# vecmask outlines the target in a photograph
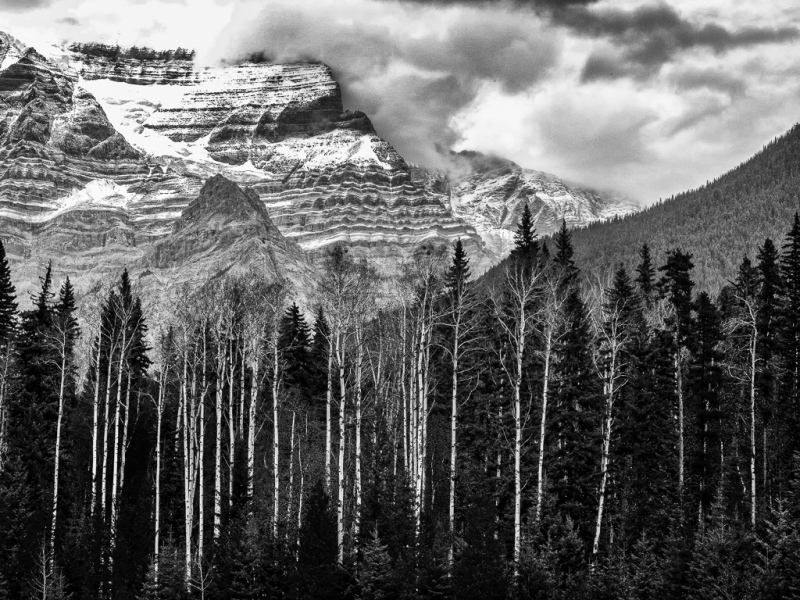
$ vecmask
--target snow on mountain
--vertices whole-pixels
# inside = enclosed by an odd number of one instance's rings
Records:
[[[516,227],[525,204],[529,204],[539,236],[547,235],[557,230],[563,219],[570,228],[635,212],[640,208],[632,200],[620,194],[606,193],[568,184],[551,174],[523,168],[510,161],[488,157],[472,152],[463,152],[455,156],[458,165],[467,172],[451,181],[450,190],[451,207],[454,214],[475,228],[490,251],[499,256],[506,256],[513,247]]]
[[[424,243],[450,243],[462,238],[478,273],[507,253],[521,206],[528,201],[537,217],[540,234],[552,230],[562,217],[575,226],[635,209],[628,201],[565,185],[554,177],[475,154],[458,155],[469,166],[456,178],[408,165],[388,142],[378,136],[366,114],[344,110],[339,85],[325,64],[249,64],[196,68],[189,52],[128,51],[97,45],[46,48],[43,55],[5,34],[0,34],[0,223],[9,253],[22,259],[16,270],[34,273],[33,265],[54,257],[73,277],[87,277],[136,265],[159,286],[167,283],[168,256],[180,254],[195,274],[225,271],[238,252],[306,285],[310,263],[318,262],[329,245],[342,241],[389,273]],[[192,238],[177,238],[176,225],[213,177],[222,176],[264,206],[269,224],[261,217],[220,234],[220,245],[200,243],[202,223],[194,219]],[[224,198],[242,198],[233,188],[216,185]],[[267,242],[234,242],[234,232]],[[278,265],[282,260],[293,266],[287,270]]]

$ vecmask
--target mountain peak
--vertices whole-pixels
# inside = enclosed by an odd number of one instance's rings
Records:
[[[208,179],[201,189],[197,198],[189,203],[174,227],[175,232],[182,231],[195,224],[205,228],[216,229],[236,223],[254,222],[268,230],[278,232],[263,204],[256,193],[249,189],[243,189],[237,184],[221,174],[217,174]]]

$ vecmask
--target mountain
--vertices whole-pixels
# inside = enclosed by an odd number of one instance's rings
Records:
[[[637,251],[645,242],[651,247],[655,264],[662,265],[667,251],[679,247],[694,254],[694,279],[704,288],[715,291],[735,277],[736,270],[745,254],[754,259],[758,248],[768,236],[780,247],[796,211],[800,210],[800,125],[795,125],[792,129],[763,148],[761,152],[727,173],[697,189],[685,192],[633,215],[575,230],[573,236],[576,260],[587,272],[597,272],[621,264],[632,267],[638,262]]]
[[[294,241],[285,238],[274,224],[257,194],[249,189],[244,189],[221,175],[215,175],[205,183],[197,198],[190,202],[173,225],[171,234],[153,244],[142,258],[141,265],[148,275],[161,272],[160,280],[167,279],[173,284],[177,283],[203,281],[211,276],[227,272],[245,272],[254,266],[275,277],[287,278],[299,284],[302,289],[310,289],[313,270],[305,254]]]
[[[321,64],[270,64],[255,62],[199,68],[190,50],[162,51],[90,44],[43,48],[41,53],[2,33],[0,49],[0,230],[23,289],[32,281],[39,266],[52,257],[58,270],[86,283],[127,266],[150,285],[171,286],[170,272],[180,265],[195,276],[212,276],[233,266],[245,268],[250,260],[303,286],[331,243],[342,242],[389,274],[423,242],[451,243],[462,238],[477,273],[500,260],[524,202],[532,203],[542,232],[548,231],[562,218],[579,225],[636,208],[632,205],[569,186],[550,176],[475,154],[459,155],[454,173],[433,172],[407,163],[376,131],[365,113],[344,110],[340,89],[329,68]],[[234,212],[212,213],[206,201],[211,193],[235,200]],[[265,211],[256,213],[254,201]]]
[[[458,174],[450,183],[452,211],[459,217],[474,227],[492,252],[499,256],[506,256],[513,247],[515,231],[525,204],[531,209],[539,236],[554,233],[564,219],[569,227],[581,226],[635,212],[640,209],[633,201],[620,194],[606,193],[568,184],[551,174],[523,168],[511,161],[466,151],[453,155]]]

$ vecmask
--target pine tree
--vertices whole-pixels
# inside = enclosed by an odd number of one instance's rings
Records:
[[[796,212],[793,224],[787,235],[782,251],[780,266],[783,286],[780,311],[779,344],[783,374],[780,383],[781,411],[787,418],[786,428],[787,434],[785,456],[791,457],[794,451],[800,448],[800,436],[798,432],[800,424],[800,353],[800,216]]]
[[[561,279],[561,284],[564,289],[568,289],[576,283],[578,275],[578,269],[574,260],[574,250],[572,244],[572,236],[566,226],[565,220],[562,221],[561,227],[554,237],[556,252],[553,261],[556,268]]]
[[[284,365],[283,370],[284,384],[291,389],[295,388],[305,392],[309,385],[309,373],[311,369],[309,351],[309,344],[311,340],[310,328],[305,321],[305,317],[295,302],[287,308],[281,321],[280,330],[279,345]]]
[[[655,270],[652,261],[649,246],[645,243],[639,251],[640,262],[636,268],[637,275],[636,280],[638,290],[646,306],[650,306],[652,302],[655,290]]]
[[[359,587],[358,597],[364,600],[386,600],[398,597],[398,590],[393,578],[392,565],[387,546],[382,543],[376,527],[367,541],[362,547],[362,558],[357,576]]]
[[[765,535],[757,542],[757,567],[760,579],[758,592],[760,598],[800,598],[800,572],[797,567],[800,563],[800,528],[783,501],[779,501],[775,507],[771,509],[771,516],[766,521]]]
[[[16,322],[17,312],[16,291],[11,279],[11,274],[8,261],[2,241],[0,241],[0,345],[5,344],[14,331]]]
[[[778,356],[778,333],[780,302],[782,287],[779,262],[780,258],[777,250],[771,239],[766,239],[757,254],[760,289],[758,300],[758,313],[757,320],[758,338],[757,343],[760,368],[757,374],[757,382],[760,414],[764,430],[763,442],[761,450],[764,461],[764,492],[769,493],[769,484],[772,479],[768,465],[770,454],[767,443],[772,425],[772,418],[776,410],[776,385],[778,373],[775,363]]]
[[[678,457],[678,477],[677,488],[680,501],[683,502],[685,483],[685,462],[686,428],[684,377],[684,354],[691,351],[693,342],[692,295],[694,284],[691,277],[691,271],[694,266],[691,255],[678,250],[668,252],[666,264],[658,270],[664,274],[659,282],[660,293],[671,309],[671,313],[665,320],[666,329],[671,337],[670,342],[674,366],[674,378]]]
[[[720,394],[723,376],[721,365],[724,357],[718,346],[723,339],[721,315],[705,291],[698,295],[696,303],[695,340],[692,356],[689,363],[687,383],[687,389],[690,399],[689,410],[695,417],[695,443],[690,458],[692,474],[697,486],[697,495],[699,499],[701,528],[703,519],[710,509],[717,488],[715,484],[718,478],[720,427]]]
[[[15,294],[15,289],[11,280],[10,269],[2,241],[0,241],[0,472],[3,468],[3,464],[7,450],[8,387],[11,370],[12,348],[17,326],[17,304]]]
[[[538,257],[539,250],[539,246],[531,212],[529,206],[526,202],[515,233],[515,247],[511,254],[513,260],[523,260],[527,265],[533,265]]]

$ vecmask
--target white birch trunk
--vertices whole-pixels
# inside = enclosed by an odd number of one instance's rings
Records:
[[[344,350],[342,346],[341,331],[336,331],[336,343],[337,363],[339,375],[340,396],[339,417],[339,442],[338,479],[337,518],[337,543],[338,549],[337,562],[340,567],[344,562],[344,506],[345,484],[345,426],[346,404],[346,386],[344,366]]]
[[[546,436],[549,383],[553,333],[552,328],[548,327],[545,333],[544,364],[541,415],[539,441],[537,475],[536,521],[540,523],[543,501],[544,473],[544,460]]]
[[[449,536],[448,557],[448,566],[451,573],[454,565],[455,521],[455,489],[456,485],[457,441],[458,397],[459,342],[460,324],[460,315],[455,320],[454,339],[452,353],[452,385],[451,408],[450,430],[451,435],[450,446],[449,508],[448,513],[449,520],[448,525]]]
[[[98,441],[99,415],[101,364],[102,340],[102,333],[98,336],[97,345],[95,376],[95,387],[93,401],[92,451],[92,465],[91,469],[92,477],[90,501],[90,518],[93,518],[96,506],[98,459]]]
[[[332,376],[333,354],[332,344],[329,339],[328,348],[327,375],[326,384],[326,420],[325,465],[325,472],[326,490],[329,495],[331,494],[331,470],[332,448],[332,416],[331,412],[332,400]]]
[[[162,426],[164,402],[164,391],[166,367],[164,366],[161,371],[158,383],[157,410],[156,462],[155,487],[154,528],[154,563],[155,583],[158,585],[160,549],[160,496],[161,464]]]
[[[59,389],[58,412],[56,432],[56,439],[54,457],[54,474],[53,493],[52,516],[50,535],[50,562],[52,569],[55,563],[55,547],[58,507],[61,435],[64,407],[64,396],[67,364],[66,363],[66,358],[67,350],[65,343],[62,347],[60,384]]]
[[[272,385],[273,407],[273,539],[277,540],[278,533],[280,490],[279,453],[279,419],[278,402],[279,380],[279,360],[278,337],[277,327],[273,332],[273,370]]]
[[[750,521],[751,527],[755,528],[756,522],[757,505],[756,488],[756,423],[755,418],[756,372],[757,350],[757,330],[753,327],[750,346],[750,405],[749,409],[750,415],[750,498],[751,502],[750,511]]]
[[[247,458],[247,493],[250,515],[253,516],[254,475],[254,454],[256,415],[258,388],[258,384],[259,362],[257,356],[253,356],[251,365],[252,379],[250,394],[250,401],[248,419]]]

